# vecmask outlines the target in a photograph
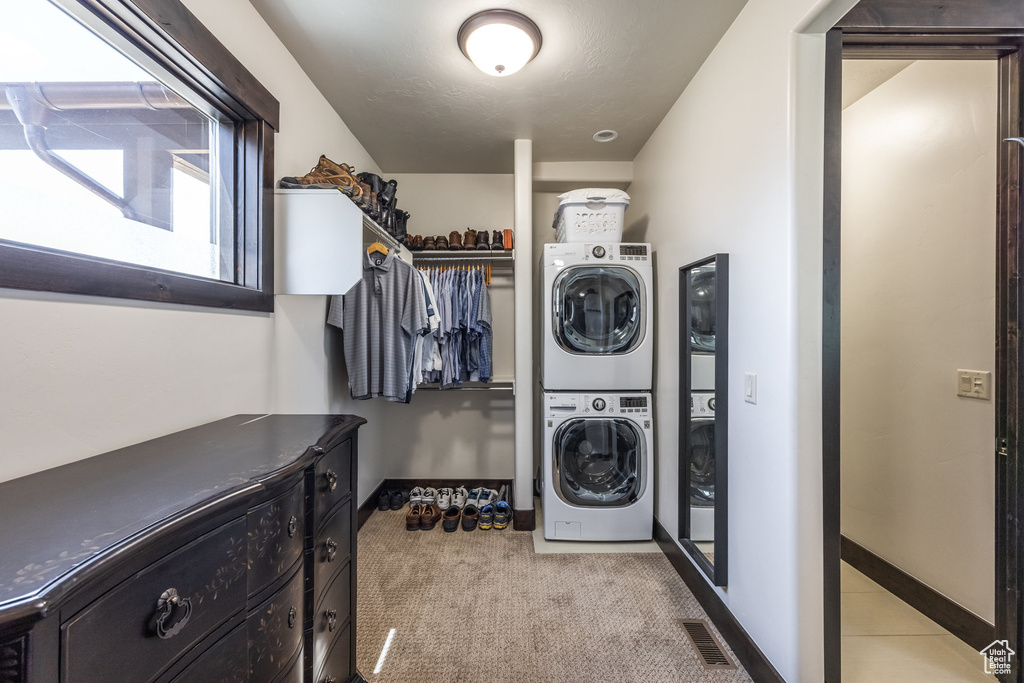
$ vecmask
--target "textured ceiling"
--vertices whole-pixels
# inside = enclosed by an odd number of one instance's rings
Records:
[[[388,173],[416,172],[507,173],[513,169],[512,140],[532,138],[535,161],[632,161],[741,9],[746,0],[525,0],[509,1],[460,0],[251,0],[377,163]],[[536,59],[516,74],[500,79],[485,75],[463,56],[456,42],[457,29],[469,15],[494,6],[521,11],[537,23],[543,34],[543,46]],[[609,143],[593,142],[593,133],[608,128],[619,131],[619,138]]]

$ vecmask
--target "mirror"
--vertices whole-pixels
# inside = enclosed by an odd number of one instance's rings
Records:
[[[716,586],[727,585],[727,483],[728,277],[728,254],[717,254],[681,268],[679,284],[679,348],[680,352],[679,413],[679,542]]]

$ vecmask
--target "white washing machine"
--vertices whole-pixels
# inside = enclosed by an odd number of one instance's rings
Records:
[[[653,356],[653,272],[650,244],[605,243],[601,244],[559,243],[544,245],[543,323],[542,366],[541,382],[544,390],[601,391],[651,390],[652,386]]]
[[[651,540],[653,531],[654,494],[653,477],[653,413],[650,393],[550,393],[543,394],[543,459],[541,469],[541,487],[545,538],[553,540],[600,541],[624,541]]]
[[[714,541],[715,467],[715,395],[713,391],[692,391],[691,396],[691,414],[688,462],[690,463],[690,490],[687,499],[690,506],[690,533],[689,538],[693,541]]]

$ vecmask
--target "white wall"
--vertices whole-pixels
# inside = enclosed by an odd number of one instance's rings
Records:
[[[842,533],[993,624],[994,620],[995,402],[956,397],[956,368],[995,371],[996,140],[997,68],[993,61],[917,61],[846,109],[843,116],[841,436],[842,464]]]
[[[357,409],[386,427],[380,435],[380,450],[387,478],[512,478],[514,465],[514,413],[512,391],[438,391],[420,390],[408,405],[379,401],[358,402]],[[463,233],[468,229],[504,230],[513,226],[513,175],[433,174],[384,174],[398,181],[397,205],[411,214],[408,224],[410,234],[448,236],[453,229]],[[491,296],[494,338],[494,378],[508,380],[513,376],[513,280],[510,269],[492,268]],[[347,384],[338,388],[347,397]]]
[[[715,590],[786,681],[821,681],[823,674],[821,475],[821,238],[824,47],[823,33],[852,5],[852,1],[750,0],[636,159],[627,222],[654,244],[657,283],[658,346],[655,388],[657,455],[657,519],[673,536],[677,536],[678,267],[716,252],[730,253],[729,586]],[[744,372],[758,373],[758,404],[742,401]]]
[[[349,407],[338,401],[328,403],[328,354],[309,350],[326,343],[323,331],[325,298],[278,297],[275,315],[255,314],[77,296],[0,290],[0,319],[4,320],[0,341],[0,434],[0,480],[10,479],[237,413],[345,410]],[[376,166],[247,0],[225,0],[215,3],[186,0],[190,9],[281,102],[281,132],[276,136],[276,175],[306,173],[321,153],[375,171]],[[372,457],[363,471],[371,481],[374,477]]]

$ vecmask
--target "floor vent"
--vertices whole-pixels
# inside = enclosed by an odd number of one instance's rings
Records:
[[[710,630],[706,621],[702,620],[679,620],[694,647],[697,651],[701,662],[706,669],[713,670],[736,669],[737,665],[731,660]]]

